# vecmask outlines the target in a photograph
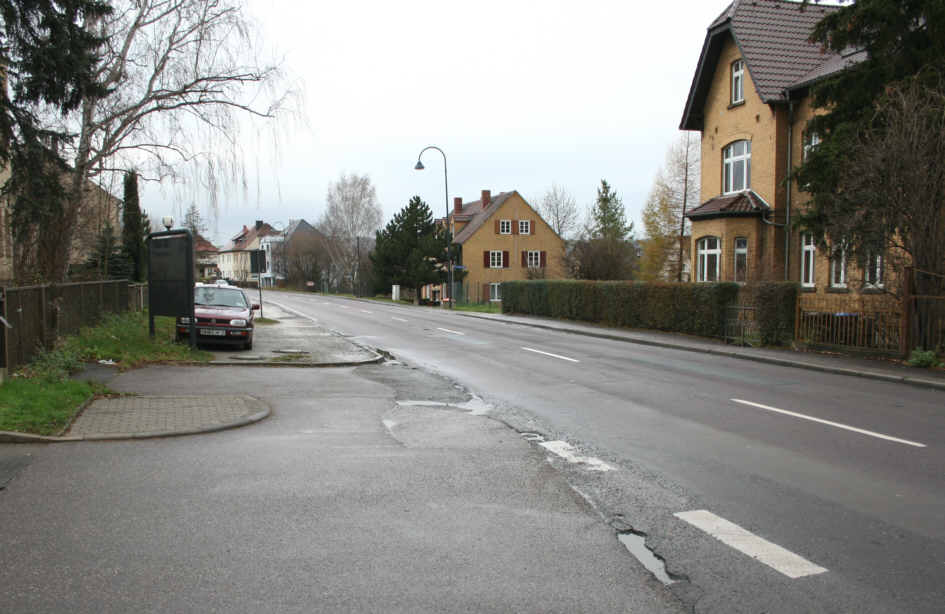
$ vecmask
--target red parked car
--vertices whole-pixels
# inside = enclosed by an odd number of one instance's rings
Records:
[[[254,313],[261,306],[251,302],[241,288],[222,284],[207,284],[197,283],[195,287],[195,310],[197,339],[198,343],[235,345],[244,349],[252,349],[254,326]],[[189,338],[189,326],[190,322],[188,317],[177,317],[177,340],[185,340]]]

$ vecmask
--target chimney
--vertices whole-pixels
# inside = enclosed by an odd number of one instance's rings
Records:
[[[256,220],[255,225],[255,229],[258,230],[263,226],[263,221],[261,220]]]
[[[454,215],[458,215],[461,214],[463,204],[461,197],[454,197]]]
[[[487,208],[491,202],[491,190],[481,190],[481,203],[483,209]]]

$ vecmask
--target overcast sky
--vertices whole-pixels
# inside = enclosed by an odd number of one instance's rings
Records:
[[[534,205],[554,182],[570,191],[583,209],[592,203],[602,177],[617,189],[640,238],[643,234],[640,212],[655,175],[674,139],[708,24],[728,5],[725,0],[530,2],[512,0],[459,3],[445,0],[312,2],[292,0],[247,0],[249,13],[258,20],[269,45],[281,51],[287,71],[305,85],[306,126],[282,138],[277,169],[260,169],[261,188],[224,202],[208,234],[218,246],[256,218],[278,225],[299,217],[315,223],[323,213],[326,187],[343,172],[368,174],[376,188],[385,223],[415,195],[420,195],[439,217],[445,213],[442,157],[433,150],[424,154],[425,171],[413,170],[420,149],[437,144],[448,156],[449,196],[475,201],[483,188],[496,192],[517,190]],[[141,199],[153,219],[165,214],[172,205],[150,186]]]

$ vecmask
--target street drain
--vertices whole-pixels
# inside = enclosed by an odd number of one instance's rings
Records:
[[[310,352],[304,350],[296,349],[278,349],[272,350],[274,354],[275,353],[279,354],[300,355],[306,355],[310,353]]]
[[[665,562],[656,556],[645,543],[645,535],[630,531],[619,533],[618,538],[633,556],[645,566],[659,581],[668,586],[675,582],[667,573],[665,567]]]

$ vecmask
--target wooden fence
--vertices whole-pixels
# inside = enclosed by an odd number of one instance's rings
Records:
[[[26,364],[41,350],[51,348],[60,336],[77,333],[81,327],[96,324],[104,314],[144,309],[147,304],[147,286],[142,284],[131,285],[125,280],[115,280],[18,287],[11,287],[0,289],[0,313],[4,319],[0,326],[0,367],[13,370]]]

